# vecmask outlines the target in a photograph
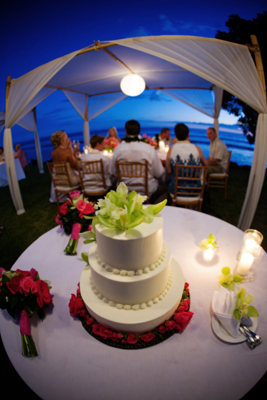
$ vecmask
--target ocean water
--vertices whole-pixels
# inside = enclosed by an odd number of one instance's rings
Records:
[[[231,162],[235,162],[240,166],[245,166],[243,165],[251,166],[253,157],[254,145],[250,145],[243,133],[231,132],[230,129],[226,129],[220,128],[220,138],[226,143],[228,150],[232,150]],[[199,129],[195,127],[190,127],[190,140],[195,144],[201,147],[206,158],[208,159],[210,142],[206,135],[206,129]],[[53,148],[49,137],[40,139],[43,161],[45,162],[51,159],[51,152]],[[28,161],[35,160],[37,157],[33,140],[28,140],[20,143],[23,150],[27,152]],[[68,135],[71,140],[75,140],[80,142],[80,151],[83,151],[83,145],[84,145],[82,132],[77,133],[72,133]],[[143,128],[141,133],[151,137],[160,132],[161,128],[154,128]],[[93,130],[90,132],[91,136],[95,134],[106,136],[108,130],[104,129],[102,130]],[[125,132],[123,128],[118,129],[119,138],[123,138],[125,136]],[[170,127],[171,137],[175,137],[173,130],[174,129]]]

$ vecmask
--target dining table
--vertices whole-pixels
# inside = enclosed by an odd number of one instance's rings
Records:
[[[125,399],[129,400],[144,399],[223,400],[240,399],[260,380],[267,370],[267,256],[265,252],[257,266],[253,280],[239,285],[254,296],[253,304],[259,312],[257,332],[264,340],[261,345],[251,350],[241,333],[237,342],[232,341],[230,335],[223,335],[213,325],[213,314],[211,304],[214,292],[219,290],[219,278],[223,267],[228,266],[233,273],[236,266],[238,253],[242,244],[244,233],[236,227],[224,221],[197,211],[174,207],[165,206],[161,213],[164,222],[163,229],[163,236],[171,248],[172,256],[179,265],[190,290],[192,318],[185,331],[176,333],[166,340],[154,346],[134,350],[115,348],[98,341],[84,329],[79,319],[70,315],[68,306],[71,294],[75,294],[83,270],[86,266],[81,257],[81,252],[87,252],[92,244],[84,244],[82,238],[79,239],[76,257],[65,255],[64,250],[69,238],[59,225],[43,235],[27,248],[13,266],[11,270],[35,268],[39,272],[40,278],[51,282],[53,301],[53,305],[47,308],[46,316],[43,321],[33,317],[31,323],[31,330],[39,355],[31,359],[22,356],[19,324],[5,311],[0,311],[0,323],[2,340],[8,356],[19,375],[36,394],[43,399],[51,400],[66,399],[107,399],[112,400]],[[215,236],[219,249],[211,262],[204,262],[199,243],[211,233]]]
[[[0,187],[7,186],[8,184],[8,180],[6,168],[6,163],[4,162],[0,162]],[[15,165],[17,177],[18,180],[21,180],[26,178],[24,171],[22,167],[19,159],[15,159]]]

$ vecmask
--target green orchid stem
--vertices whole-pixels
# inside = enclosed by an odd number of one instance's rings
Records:
[[[70,239],[67,246],[66,247],[64,251],[68,255],[75,255],[77,254],[77,250],[78,240],[74,239]]]
[[[22,347],[22,355],[24,356],[34,358],[32,357],[37,357],[38,355],[32,336],[26,335],[21,335]]]

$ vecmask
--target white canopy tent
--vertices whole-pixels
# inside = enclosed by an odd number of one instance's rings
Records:
[[[10,191],[18,214],[24,212],[23,205],[15,173],[14,160],[11,156],[12,143],[11,130],[12,126],[45,98],[58,89],[63,91],[84,121],[84,143],[89,144],[89,121],[111,106],[125,97],[120,88],[120,81],[128,73],[137,73],[145,79],[147,90],[160,90],[184,102],[214,118],[214,124],[218,129],[218,118],[224,89],[248,104],[259,113],[254,156],[246,196],[238,225],[242,229],[249,228],[256,210],[265,174],[267,147],[267,112],[266,97],[254,63],[247,47],[245,46],[214,39],[194,37],[170,36],[159,36],[157,37],[139,37],[95,44],[87,48],[66,55],[41,66],[17,79],[8,80],[6,102],[6,127],[4,135],[4,145],[9,174]]]
[[[25,129],[30,131],[34,133],[35,146],[36,150],[37,158],[37,162],[39,170],[40,173],[44,173],[43,168],[42,154],[41,150],[39,137],[37,128],[36,113],[36,108],[35,108],[29,112],[18,121],[17,124]],[[0,114],[0,133],[4,127],[5,123],[5,111],[1,111]]]

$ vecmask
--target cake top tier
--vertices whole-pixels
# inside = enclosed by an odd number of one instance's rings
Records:
[[[126,231],[122,231],[117,229],[110,229],[101,224],[96,224],[95,228],[96,232],[96,238],[98,250],[101,260],[113,267],[118,269],[133,270],[141,269],[146,267],[158,260],[162,250],[163,232],[163,218],[158,214],[150,224],[143,223]]]
[[[114,240],[119,241],[126,241],[138,239],[147,237],[153,234],[161,228],[163,227],[163,218],[159,214],[154,217],[153,223],[144,223],[144,222],[137,226],[133,228],[123,231],[118,229],[112,228],[107,228],[105,225],[99,224],[96,225],[96,231],[97,243],[98,239],[99,233]]]

